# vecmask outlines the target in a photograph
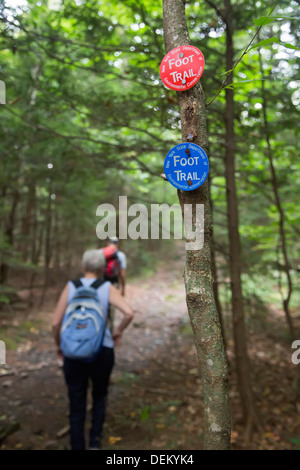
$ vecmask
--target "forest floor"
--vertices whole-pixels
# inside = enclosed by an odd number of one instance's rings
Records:
[[[136,312],[133,323],[124,334],[123,342],[116,349],[116,364],[111,381],[103,445],[105,449],[155,449],[202,449],[203,426],[202,397],[196,352],[188,319],[184,295],[182,257],[159,268],[153,276],[132,282],[128,285],[127,296]],[[0,366],[0,433],[11,428],[12,433],[0,441],[0,449],[69,449],[69,438],[66,427],[68,423],[68,401],[62,370],[58,363],[51,333],[51,319],[58,292],[57,287],[48,289],[42,309],[6,311],[1,313],[0,338],[8,342],[7,366]],[[282,312],[270,307],[265,313],[250,316],[247,320],[249,333],[249,351],[255,396],[263,428],[262,434],[255,433],[247,444],[244,440],[239,400],[234,369],[233,348],[229,325],[227,351],[230,363],[230,390],[232,417],[232,449],[294,449],[300,446],[300,426],[299,413],[292,400],[292,381],[297,367],[291,363],[291,343],[287,340],[285,320]]]

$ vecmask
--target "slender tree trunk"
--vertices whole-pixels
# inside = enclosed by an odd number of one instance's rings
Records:
[[[241,277],[241,256],[238,215],[238,209],[237,194],[235,180],[235,142],[234,119],[234,94],[233,89],[226,88],[225,126],[226,130],[225,163],[226,192],[229,241],[231,286],[232,300],[233,330],[237,371],[238,385],[246,428],[246,437],[249,438],[255,426],[260,428],[253,395],[251,383],[250,365],[247,350],[247,343],[244,319]],[[233,37],[233,28],[232,23],[233,13],[230,0],[224,0],[226,27],[226,70],[232,70],[234,62]],[[228,85],[232,85],[232,73],[228,80]]]
[[[230,415],[228,389],[228,369],[219,319],[215,303],[212,283],[211,244],[212,229],[208,182],[206,181],[201,187],[193,191],[178,191],[179,201],[183,212],[185,204],[192,205],[193,223],[196,219],[196,205],[203,204],[205,221],[204,234],[204,247],[197,250],[187,250],[184,278],[185,282],[187,306],[194,334],[204,391],[204,449],[230,449]],[[191,141],[199,145],[207,152],[208,146],[205,111],[205,97],[199,81],[198,84],[188,91],[177,93],[180,110],[183,141]],[[185,16],[185,0],[163,0],[163,17],[165,46],[167,52],[176,47],[190,43]]]
[[[40,305],[43,305],[45,295],[49,284],[49,269],[51,257],[51,243],[50,245],[51,237],[52,212],[51,198],[52,186],[50,182],[47,208],[46,212],[45,241],[45,255],[44,278],[44,286],[41,298]]]
[[[45,226],[41,221],[40,226],[40,230],[39,234],[38,241],[35,254],[35,264],[38,265],[40,258],[42,254],[43,245],[45,234],[46,228],[45,230]]]
[[[27,261],[29,256],[30,242],[29,237],[31,230],[32,225],[33,227],[33,215],[35,203],[35,182],[33,178],[30,178],[28,182],[28,193],[25,211],[24,212],[24,216],[22,220],[22,226],[21,230],[22,236],[20,244],[20,248],[22,255],[23,261]]]
[[[36,234],[33,247],[34,251],[32,253],[32,262],[36,267],[36,269],[38,269],[38,265],[42,250],[43,245],[44,231],[44,224],[42,223],[38,227],[37,219],[36,222],[35,220],[36,226],[33,232],[33,233],[37,233]],[[31,293],[30,301],[30,305],[33,305],[33,293],[34,283],[36,278],[38,274],[38,272],[33,272],[31,276],[29,284],[29,288]],[[37,218],[37,213],[36,216]],[[39,227],[39,232],[38,230]]]
[[[212,266],[213,286],[214,298],[219,319],[225,348],[225,352],[226,350],[226,340],[224,322],[223,317],[222,306],[220,301],[219,292],[218,274],[217,267],[215,252],[214,245],[214,235],[212,235]]]
[[[273,160],[273,155],[270,138],[270,132],[267,114],[268,108],[268,103],[265,90],[263,63],[263,60],[260,48],[258,49],[261,75],[261,87],[263,111],[264,132],[267,145],[267,154],[271,176],[272,187],[279,216],[279,224],[278,229],[281,242],[281,251],[283,256],[284,268],[288,284],[288,289],[286,298],[283,301],[283,306],[292,341],[296,338],[295,329],[289,308],[289,304],[293,290],[293,286],[290,271],[290,265],[287,252],[287,248],[285,226],[285,220],[278,188],[278,184],[275,166]],[[296,368],[292,385],[293,397],[296,407],[299,402],[300,394],[300,367]],[[260,40],[259,35],[257,40]]]
[[[18,191],[14,191],[13,198],[11,209],[7,221],[5,225],[5,232],[6,239],[10,246],[10,249],[13,249],[14,238],[15,218],[17,207],[20,199],[20,195]],[[5,262],[1,262],[0,269],[0,284],[5,284],[8,279],[9,265]]]
[[[38,219],[37,221],[38,213],[37,201],[35,197],[33,208],[32,211],[32,231],[31,238],[30,257],[31,263],[36,264],[37,264],[37,254],[39,238],[38,231]]]
[[[219,319],[225,348],[226,353],[226,340],[224,324],[223,318],[222,307],[219,296],[218,270],[217,269],[215,242],[214,244],[215,237],[213,232],[212,237],[212,268],[213,284],[213,288],[216,307],[218,314]],[[213,204],[211,196],[211,177],[209,173],[208,177],[209,185],[209,196],[211,203],[212,223],[213,225]]]
[[[61,262],[61,247],[60,226],[60,222],[58,213],[55,211],[53,211],[53,215],[54,223],[53,222],[54,227],[53,229],[55,233],[54,249],[53,258],[54,269],[57,274],[59,274]]]
[[[267,145],[267,159],[268,157],[272,185],[275,201],[279,216],[279,232],[281,243],[281,249],[283,257],[284,267],[284,271],[286,275],[288,284],[288,289],[286,298],[283,301],[283,308],[286,316],[286,320],[290,331],[291,338],[295,340],[295,331],[289,307],[289,303],[292,295],[293,287],[290,272],[290,265],[287,252],[287,248],[285,228],[285,221],[278,188],[278,184],[276,172],[273,160],[273,155],[270,140],[270,133],[267,115],[267,109],[268,105],[265,91],[264,74],[261,52],[259,48],[259,56],[260,68],[262,80],[261,79],[262,106],[264,129],[263,129]]]

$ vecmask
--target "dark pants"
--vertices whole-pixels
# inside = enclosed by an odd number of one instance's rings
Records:
[[[105,410],[107,391],[109,382],[109,378],[114,365],[114,350],[103,346],[100,353],[92,362],[83,362],[83,361],[64,358],[64,370],[65,378],[68,389],[70,404],[70,428],[71,444],[72,450],[84,450],[85,446],[84,429],[86,413],[86,404],[88,384],[89,377],[92,382],[92,395],[93,399],[92,418],[89,447],[99,447],[101,443],[102,430],[105,418]]]

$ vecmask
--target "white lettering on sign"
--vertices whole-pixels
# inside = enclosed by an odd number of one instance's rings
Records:
[[[202,178],[198,178],[198,176],[197,172],[192,172],[194,173],[189,172],[187,175],[181,170],[174,170],[174,173],[175,171],[177,177],[177,181],[186,181],[190,180],[195,181],[200,181],[201,179]]]
[[[184,157],[180,158],[180,156],[174,156],[174,167],[176,167],[177,163],[182,166],[186,166],[187,164],[190,166],[194,165],[194,161],[196,165],[198,164],[198,160],[199,156],[190,157],[187,159]],[[179,163],[178,160],[178,159],[180,159]]]
[[[171,72],[170,75],[172,75],[173,81],[175,84],[177,81],[181,81],[187,78],[190,78],[196,76],[196,74],[194,74],[192,69],[183,72],[183,76],[182,77],[182,73],[176,72]]]
[[[204,58],[202,52],[198,49],[194,47],[180,46],[168,52],[160,64],[160,75],[164,85],[168,88],[179,91],[186,90],[194,86],[201,76],[204,68]]]
[[[193,59],[194,55],[193,53],[192,55],[182,58],[184,59],[179,59],[181,58],[175,60],[174,58],[169,60],[169,69],[171,70],[173,65],[175,64],[176,67],[180,67],[182,64],[186,65],[190,62],[193,63]]]

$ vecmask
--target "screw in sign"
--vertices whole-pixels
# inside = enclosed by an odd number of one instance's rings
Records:
[[[184,91],[194,86],[200,78],[204,69],[204,56],[200,50],[193,46],[185,45],[186,46],[181,46],[171,50],[163,59],[160,66],[160,75],[163,82],[166,87],[177,91]]]

